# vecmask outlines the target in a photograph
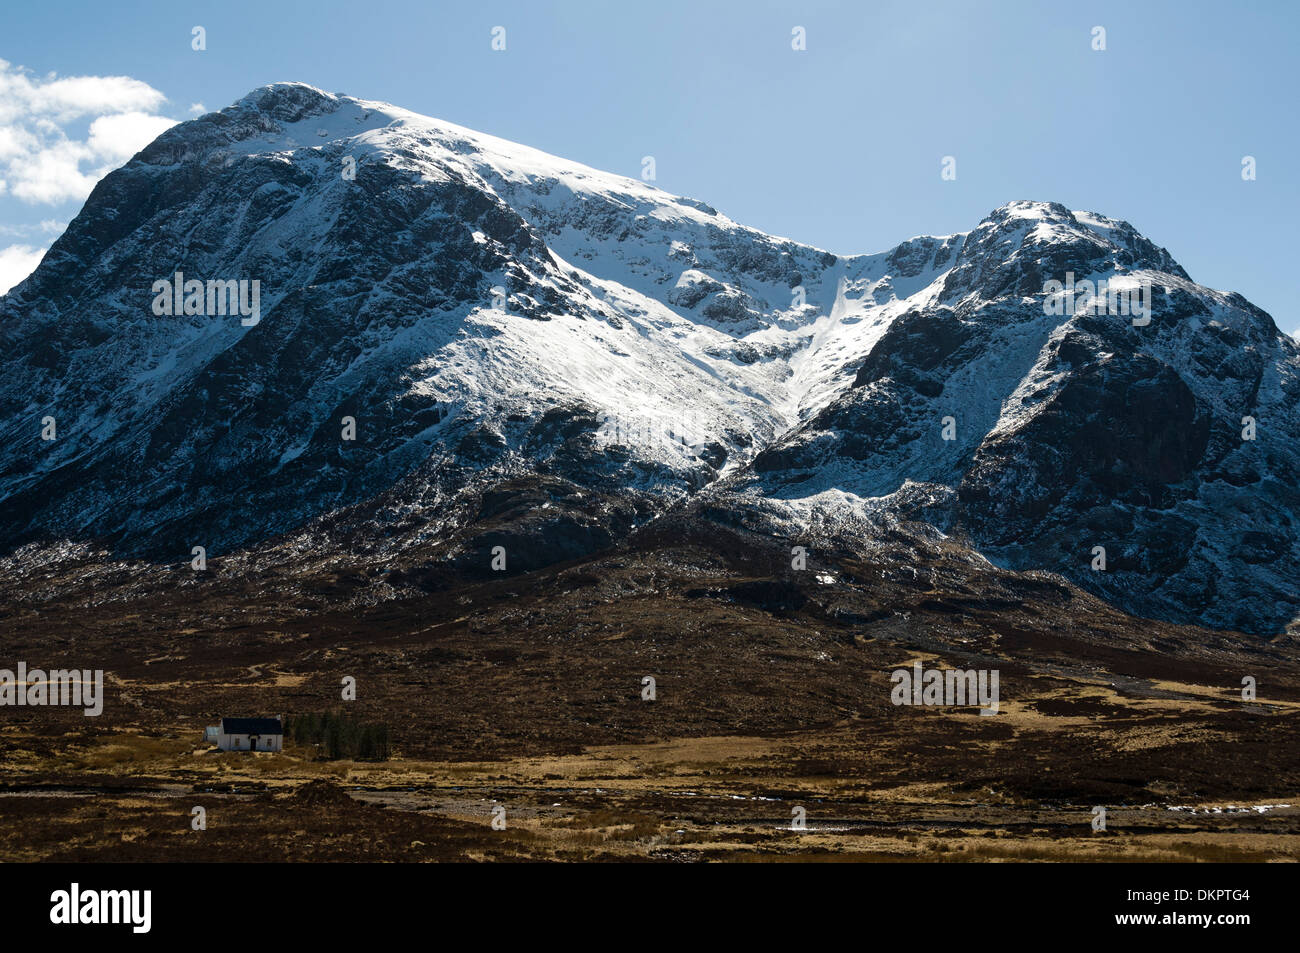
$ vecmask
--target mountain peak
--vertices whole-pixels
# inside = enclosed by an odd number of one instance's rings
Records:
[[[340,97],[305,83],[297,82],[278,82],[256,88],[227,109],[233,110],[250,109],[264,113],[280,121],[295,122],[309,115],[322,113],[337,107]]]
[[[1127,222],[1086,211],[1071,211],[1060,203],[1016,200],[994,209],[969,233],[953,270],[948,275],[940,300],[955,305],[964,300],[978,307],[981,302],[1012,293],[1025,298],[1041,295],[1048,281],[1065,282],[1070,274],[1081,280],[1093,275],[1124,274],[1140,271],[1165,274],[1184,281],[1192,280],[1166,249],[1154,244]]]
[[[1018,199],[1008,201],[992,211],[985,217],[984,221],[1003,221],[1013,219],[1055,220],[1073,221],[1073,213],[1061,203]]]

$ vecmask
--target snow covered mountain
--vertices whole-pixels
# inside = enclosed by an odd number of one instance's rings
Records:
[[[0,548],[91,541],[120,555],[183,562],[197,544],[213,555],[276,546],[279,552],[381,554],[429,547],[430,557],[485,571],[491,545],[507,545],[513,572],[601,549],[675,507],[813,545],[864,546],[897,527],[956,539],[1009,568],[1055,570],[1132,611],[1262,633],[1277,632],[1299,615],[1300,351],[1243,297],[1206,290],[1128,224],[1051,204],[1013,201],[961,236],[915,238],[883,254],[844,257],[740,226],[703,203],[387,105],[281,83],[167,132],[101,184],[34,274],[0,301]],[[1044,283],[1068,276],[1151,287],[1150,323],[1110,315],[1046,313]],[[190,282],[259,282],[256,311],[215,313],[203,294],[184,304]],[[159,284],[183,273],[179,309]],[[1095,546],[1106,548],[1106,569],[1093,569]],[[1242,440],[1243,417],[1254,418],[1254,440]]]
[[[1300,600],[1296,518],[1300,504],[1300,355],[1294,341],[1240,295],[1219,293],[1195,284],[1169,256],[1122,222],[1047,204],[1016,202],[995,211],[966,237],[956,261],[928,299],[913,299],[873,345],[850,387],[759,454],[749,467],[721,484],[768,518],[770,531],[788,522],[791,502],[804,522],[826,507],[836,520],[851,512],[850,535],[877,536],[883,519],[913,518],[961,535],[992,561],[1016,568],[1049,568],[1131,610],[1166,618],[1259,632],[1277,630],[1295,618]],[[1149,281],[1152,299],[1148,319],[1093,313],[1045,314],[1043,285],[1068,275],[1129,286]]]

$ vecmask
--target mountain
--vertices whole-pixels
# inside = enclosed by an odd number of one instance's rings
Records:
[[[990,560],[1017,569],[1048,568],[1134,612],[1254,632],[1276,631],[1295,618],[1300,588],[1296,583],[1300,418],[1300,357],[1295,342],[1246,299],[1197,286],[1169,255],[1120,222],[1054,205],[1016,202],[995,211],[967,237],[953,266],[925,299],[914,299],[875,341],[851,385],[722,484],[777,529],[795,504],[801,520],[828,498],[869,527],[885,518],[916,518],[967,540]],[[1079,279],[1151,283],[1149,323],[1112,314],[1045,314],[1043,285],[1072,273]],[[1105,550],[1105,570],[1092,567],[1098,545]],[[879,535],[856,525],[856,536]],[[942,421],[953,423],[945,441]]]
[[[112,559],[188,563],[193,546],[247,565],[345,558],[364,565],[404,564],[373,587],[381,600],[408,586],[436,586],[439,571],[490,573],[491,547],[505,546],[512,573],[596,552],[685,515],[833,554],[914,541],[918,551],[945,539],[975,565],[1055,572],[1133,613],[1272,635],[1299,617],[1300,350],[1245,298],[1204,288],[1127,223],[1042,202],[1010,202],[961,235],[915,238],[881,254],[845,257],[743,227],[703,203],[391,106],[281,83],[257,90],[229,108],[174,127],[102,182],[33,275],[0,301],[0,549],[22,562],[98,547]],[[1150,287],[1149,323],[1110,314],[1056,313],[1043,287],[1068,278]],[[247,282],[244,313],[212,313],[201,295],[187,308],[185,282]],[[180,308],[164,285],[182,274]]]

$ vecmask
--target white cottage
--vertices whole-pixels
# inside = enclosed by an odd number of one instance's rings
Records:
[[[282,750],[283,737],[282,718],[222,718],[217,737],[217,747],[223,751],[259,751],[278,752]]]

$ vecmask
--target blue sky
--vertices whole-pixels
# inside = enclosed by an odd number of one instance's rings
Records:
[[[970,229],[991,209],[1014,198],[1048,200],[1125,219],[1175,255],[1196,281],[1242,294],[1271,313],[1284,331],[1300,330],[1293,260],[1298,203],[1296,98],[1300,83],[1300,4],[1279,1],[1234,5],[1187,2],[743,2],[660,0],[652,3],[550,2],[258,2],[109,4],[53,1],[6,5],[0,50],[0,264],[33,260],[79,208],[88,184],[166,121],[188,119],[194,108],[220,109],[259,85],[286,79],[393,103],[616,172],[639,176],[642,156],[655,156],[658,186],[706,201],[742,223],[842,253],[881,251],[915,234],[943,234]],[[51,86],[71,77],[130,77],[110,83]],[[506,27],[506,51],[491,50],[492,27]],[[956,157],[956,180],[940,178],[942,157]],[[805,27],[807,50],[790,49],[793,27]],[[1243,182],[1242,157],[1255,157],[1257,178]],[[195,25],[206,30],[206,50],[190,48]],[[1094,26],[1105,27],[1106,50],[1092,49]]]

